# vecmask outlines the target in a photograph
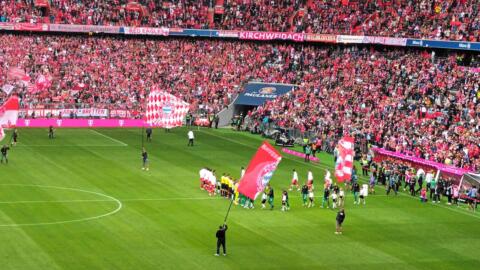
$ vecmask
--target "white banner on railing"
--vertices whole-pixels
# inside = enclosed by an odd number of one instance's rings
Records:
[[[33,113],[35,117],[58,117],[61,113],[62,117],[68,118],[72,113],[78,117],[101,117],[105,118],[110,116],[107,109],[91,108],[86,108],[84,109],[24,109],[20,110],[20,115],[26,115],[31,118]]]

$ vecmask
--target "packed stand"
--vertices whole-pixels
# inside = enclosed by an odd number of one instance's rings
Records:
[[[480,104],[480,77],[477,57],[470,60],[472,67],[465,68],[457,64],[464,55],[450,54],[443,59],[425,51],[411,51],[403,49],[385,49],[379,52],[370,47],[365,49],[309,46],[294,44],[271,44],[182,39],[158,40],[141,39],[49,36],[29,36],[1,35],[0,40],[0,85],[15,85],[14,92],[22,96],[22,107],[53,106],[57,108],[88,107],[131,110],[141,112],[146,95],[153,85],[170,92],[190,103],[193,111],[198,110],[215,113],[227,106],[242,88],[243,83],[253,80],[300,85],[295,91],[257,108],[249,116],[258,127],[267,122],[289,129],[312,132],[321,139],[322,148],[332,151],[336,137],[344,133],[355,133],[364,146],[374,144],[399,152],[466,168],[480,169]],[[24,70],[29,84],[38,85],[41,77],[49,78],[49,86],[34,91],[14,78],[8,76],[10,70],[15,67]],[[0,91],[0,102],[6,95],[4,91]]]
[[[340,49],[316,49],[312,47],[303,47],[297,50],[291,49],[280,53],[279,59],[298,59],[288,63],[289,68],[298,70],[301,78],[297,89],[275,100],[257,108],[247,117],[251,123],[250,129],[263,130],[267,127],[275,126],[304,133],[308,132],[318,138],[320,149],[333,151],[335,140],[348,133],[356,136],[363,152],[367,151],[369,145],[375,145],[402,153],[461,167],[476,170],[480,169],[480,104],[480,75],[477,70],[462,67],[457,64],[457,58],[462,56],[453,54],[446,58],[439,59],[426,52],[420,54],[416,51],[393,50],[382,52],[367,49],[357,50],[352,48]]]
[[[193,111],[218,112],[230,103],[244,82],[255,78],[270,81],[289,82],[296,76],[295,72],[275,65],[274,52],[279,49],[285,50],[289,46],[205,40],[189,40],[185,39],[167,40],[156,40],[140,39],[51,36],[34,36],[0,35],[0,86],[9,85],[16,86],[12,91],[21,95],[24,107],[31,108],[69,108],[90,107],[112,109],[140,110],[148,91],[154,85],[171,92],[190,103]],[[43,90],[30,89],[26,84],[37,85],[40,77],[47,77],[51,85]],[[25,75],[26,79],[9,76],[9,71],[18,67]],[[4,91],[0,91],[0,102],[6,95]]]
[[[131,26],[170,27],[195,28],[208,28],[207,17],[207,12],[208,8],[205,1],[184,0],[174,1],[167,1],[139,0],[135,1],[119,0],[111,0],[97,1],[89,0],[85,1],[67,0],[46,0],[42,1],[24,0],[5,0],[0,3],[0,22],[54,23],[61,24],[102,25]]]
[[[294,31],[299,32],[338,34],[347,34],[396,37],[402,37],[436,39],[471,41],[480,41],[480,20],[479,5],[477,0],[458,0],[454,1],[432,0],[410,1],[379,1],[375,0],[361,1],[335,1],[313,0],[311,5],[306,5],[306,10],[304,15],[295,16],[294,25]]]
[[[480,41],[480,18],[478,0],[457,0],[453,1],[437,0],[408,1],[390,0],[347,1],[343,0],[285,0],[281,1],[271,0],[251,1],[235,0],[223,1],[222,14],[214,14],[214,1],[195,1],[191,0],[167,1],[140,0],[135,2],[124,0],[92,1],[56,0],[48,1],[16,0],[5,0],[0,3],[0,22],[19,22],[100,25],[170,27],[203,29],[208,28],[238,30],[296,32],[335,34],[345,34],[439,39],[451,40]]]

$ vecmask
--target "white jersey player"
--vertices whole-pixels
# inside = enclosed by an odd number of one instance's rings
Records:
[[[298,174],[295,169],[293,169],[293,173],[290,189],[289,189],[291,192],[294,187],[296,187],[298,192],[299,190],[300,192],[300,187],[298,183]]]

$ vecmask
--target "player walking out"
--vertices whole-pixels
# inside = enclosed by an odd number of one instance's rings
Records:
[[[10,149],[7,145],[3,145],[3,146],[0,151],[1,152],[1,156],[0,163],[3,163],[5,159],[5,163],[8,164],[8,150],[10,150]]]
[[[308,195],[309,199],[308,208],[313,207],[314,205],[314,196],[313,187],[309,187],[308,191]]]
[[[301,193],[302,197],[303,205],[305,208],[307,205],[308,195],[309,193],[308,186],[305,184],[304,184],[301,189]]]
[[[345,198],[345,194],[343,189],[341,188],[340,188],[338,196],[338,205],[342,207],[344,206]]]
[[[226,231],[228,228],[229,227],[225,224],[222,225],[224,226],[219,226],[219,228],[216,233],[217,243],[217,249],[215,254],[213,255],[218,256],[220,255],[220,247],[224,248],[223,249],[223,256],[225,256],[227,255],[226,250]]]
[[[288,195],[287,191],[285,189],[282,193],[282,206],[281,210],[283,211],[287,211],[289,210]]]
[[[267,208],[266,207],[266,205],[265,204],[268,198],[267,192],[264,190],[262,194],[261,202],[262,208],[263,209]]]
[[[363,186],[362,184],[362,187],[360,191],[360,195],[359,197],[360,199],[359,204],[363,203],[365,206],[366,202],[366,198],[368,195],[368,185],[364,184]]]
[[[310,190],[310,188],[312,189],[314,188],[313,183],[313,173],[310,171],[308,171],[307,178],[307,185]]]
[[[143,163],[142,170],[144,170],[148,171],[149,169],[148,158],[148,154],[145,148],[143,148],[142,151],[142,155]]]
[[[324,194],[323,196],[321,208],[325,208],[324,207],[326,203],[326,207],[329,208],[329,201],[330,191],[329,187],[325,187],[324,190]]]
[[[332,194],[332,209],[335,209],[337,206],[337,201],[338,195],[337,191],[334,190]]]
[[[352,186],[352,190],[354,197],[354,204],[358,204],[360,203],[359,201],[359,197],[360,187],[358,183],[356,181],[355,184],[354,182]]]
[[[270,210],[273,210],[274,206],[274,190],[270,185],[268,193],[268,202],[270,206]]]
[[[297,191],[300,191],[300,187],[298,183],[298,174],[295,169],[293,169],[293,173],[291,185],[289,190],[292,191],[292,190],[295,186],[297,189]]]
[[[188,142],[187,146],[192,146],[193,148],[194,144],[194,134],[192,130],[189,130],[187,135],[188,135],[189,142]]]

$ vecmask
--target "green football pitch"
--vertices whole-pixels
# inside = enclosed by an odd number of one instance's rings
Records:
[[[187,147],[187,130],[183,128],[166,133],[162,130],[154,130],[153,142],[145,144],[149,153],[150,171],[141,171],[141,131],[137,129],[58,129],[55,140],[49,140],[45,129],[19,129],[19,143],[9,153],[10,163],[0,165],[0,269],[284,269],[480,269],[480,214],[468,211],[465,207],[447,206],[444,198],[441,204],[421,204],[419,200],[405,194],[385,196],[384,187],[378,187],[376,195],[368,196],[366,206],[353,205],[351,194],[347,195],[344,235],[334,235],[336,211],[319,208],[320,197],[315,208],[302,208],[299,192],[290,192],[291,211],[280,212],[280,191],[290,184],[292,169],[297,169],[302,183],[309,169],[313,171],[317,186],[321,186],[325,169],[333,167],[332,156],[321,153],[319,164],[305,164],[301,159],[285,155],[271,181],[276,190],[275,211],[263,210],[259,207],[249,210],[233,206],[228,220],[227,243],[228,256],[215,257],[215,231],[223,221],[229,202],[221,197],[210,197],[199,188],[199,169],[206,166],[216,169],[219,176],[225,171],[238,178],[241,166],[246,166],[263,139],[258,136],[226,130],[195,129],[196,141],[195,147]],[[321,190],[317,188],[316,196],[321,196]]]

